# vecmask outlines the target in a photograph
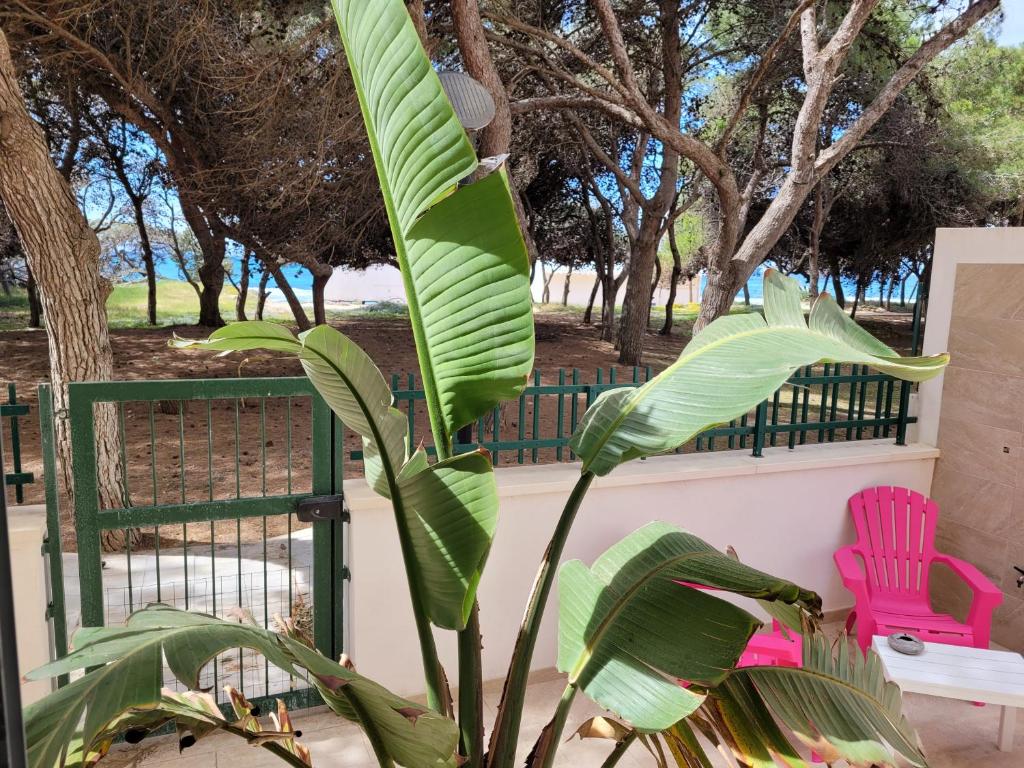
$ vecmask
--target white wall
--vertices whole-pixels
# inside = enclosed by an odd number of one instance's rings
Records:
[[[1024,227],[980,227],[976,228],[937,228],[926,316],[923,354],[930,355],[948,351],[958,264],[1024,264]],[[919,389],[920,411],[918,426],[919,439],[929,445],[937,445],[944,378],[944,374],[921,384]]]
[[[44,505],[11,506],[8,510],[8,519],[19,669],[22,675],[49,662],[51,644],[46,609],[48,603],[46,563],[41,550],[46,533],[46,518]],[[50,681],[42,680],[23,683],[21,687],[22,705],[27,705],[40,699],[50,691]]]
[[[405,295],[400,271],[395,267],[388,265],[375,265],[362,270],[353,270],[336,267],[325,288],[325,301],[332,302],[395,301],[405,303]]]
[[[834,571],[832,551],[854,539],[845,504],[849,496],[867,486],[895,483],[929,493],[937,450],[919,445],[896,447],[889,441],[862,441],[837,444],[768,449],[764,458],[756,459],[741,451],[661,457],[625,465],[595,483],[585,501],[565,554],[589,563],[614,542],[651,520],[664,520],[697,533],[720,549],[732,544],[745,562],[820,592],[827,613],[853,604]],[[422,691],[420,664],[406,584],[390,506],[359,481],[346,482],[346,495],[353,513],[350,532],[349,650],[360,671],[399,694],[412,695]],[[502,509],[497,536],[479,591],[484,650],[483,659],[485,679],[503,677],[535,570],[563,504],[580,472],[577,464],[497,469]],[[533,666],[537,669],[554,666],[556,651],[556,601],[554,596],[543,625]],[[457,667],[453,633],[438,633],[440,655],[454,686]]]

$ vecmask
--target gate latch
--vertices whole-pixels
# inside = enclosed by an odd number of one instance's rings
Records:
[[[296,517],[301,522],[313,522],[334,520],[336,521],[349,522],[350,516],[343,494],[310,497],[300,500],[296,504]]]

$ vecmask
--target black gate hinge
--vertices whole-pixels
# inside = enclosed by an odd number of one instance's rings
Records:
[[[350,522],[350,513],[343,494],[310,497],[299,500],[296,504],[296,517],[301,522],[335,521]]]

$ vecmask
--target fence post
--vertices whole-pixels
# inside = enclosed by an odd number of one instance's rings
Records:
[[[902,446],[906,446],[906,438],[909,419],[909,407],[911,383],[903,380],[901,384],[896,437],[896,445]]]
[[[767,417],[767,399],[758,405],[755,414],[755,419],[752,457],[759,458],[763,456],[763,451]]]

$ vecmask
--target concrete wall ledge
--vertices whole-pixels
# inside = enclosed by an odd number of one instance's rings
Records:
[[[665,456],[630,462],[596,481],[587,495],[566,546],[563,560],[578,558],[588,565],[616,541],[655,519],[689,530],[720,549],[733,545],[746,563],[819,592],[828,616],[842,616],[853,600],[841,583],[833,562],[833,551],[855,539],[846,500],[857,491],[877,485],[907,486],[928,493],[938,449],[923,445],[896,446],[891,439],[769,448],[763,458],[753,458],[747,450]],[[421,693],[419,664],[406,582],[390,502],[374,494],[361,479],[344,484],[353,519],[347,537],[352,578],[347,593],[347,646],[360,671],[400,694]],[[498,528],[479,591],[484,642],[484,679],[498,678],[506,669],[527,596],[543,552],[581,467],[578,463],[499,467],[496,473],[500,496]],[[553,594],[539,634],[533,668],[542,670],[555,664],[557,645],[557,596]],[[450,676],[458,669],[453,633],[436,632],[440,656]]]
[[[805,445],[793,448],[783,447],[766,448],[762,457],[754,458],[747,449],[740,449],[677,455],[658,456],[621,465],[608,475],[597,479],[593,487],[603,489],[684,481],[749,476],[763,474],[898,462],[913,462],[939,458],[938,448],[917,443],[898,447],[892,439],[881,439]],[[503,498],[569,492],[580,476],[580,462],[539,465],[498,465],[496,474],[499,493]],[[345,481],[346,497],[355,514],[377,510],[391,511],[390,502],[372,491],[362,479]]]

